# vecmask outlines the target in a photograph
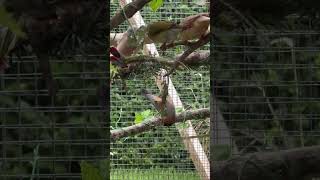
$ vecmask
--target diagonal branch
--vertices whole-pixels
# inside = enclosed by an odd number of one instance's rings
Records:
[[[111,131],[111,139],[114,141],[121,138],[136,135],[143,132],[150,130],[161,125],[162,125],[162,121],[161,117],[155,117],[153,118],[145,121],[139,124],[134,125],[127,127],[114,130]],[[208,108],[202,108],[204,109],[199,109],[195,110],[185,111],[181,113],[176,115],[175,123],[178,122],[182,122],[186,120],[197,119],[202,119],[210,117],[210,109]]]
[[[210,34],[212,33],[209,33],[201,39],[196,42],[188,47],[188,48],[175,62],[172,68],[171,69],[165,76],[167,76],[173,73],[177,67],[181,65],[182,64],[184,64],[185,59],[197,49],[202,46],[206,44],[210,41]]]

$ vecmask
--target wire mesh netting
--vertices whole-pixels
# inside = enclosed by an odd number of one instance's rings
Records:
[[[219,33],[220,44],[215,44],[214,59],[214,86],[215,114],[214,138],[215,146],[214,150],[216,160],[224,160],[233,155],[255,152],[274,151],[319,144],[319,104],[319,33],[311,31],[257,31],[260,33]]]
[[[51,57],[50,60],[53,76],[59,87],[55,96],[48,96],[48,89],[45,85],[42,73],[38,71],[39,65],[39,61],[34,56],[26,57],[17,57],[9,57],[10,67],[5,73],[0,75],[0,99],[1,141],[0,150],[1,154],[0,169],[0,179],[77,179],[81,179],[80,164],[81,160],[96,161],[107,157],[106,152],[107,145],[106,134],[107,127],[106,116],[106,101],[100,101],[107,90],[102,88],[106,80],[105,69],[100,68],[105,66],[105,57],[99,56],[77,56],[62,58],[57,58]]]
[[[111,175],[112,179],[164,179],[168,178],[173,179],[184,178],[199,179],[189,154],[185,147],[177,129],[173,126],[171,127],[160,127],[150,132],[143,133],[133,137],[127,137],[111,144]],[[137,113],[141,113],[149,110],[156,115],[155,111],[151,104],[140,94],[140,89],[146,87],[154,94],[158,94],[159,90],[155,85],[153,78],[146,79],[141,75],[127,81],[127,91],[121,90],[121,86],[114,85],[112,89],[111,99],[112,129],[134,125]],[[209,73],[205,70],[200,71],[177,74],[172,80],[176,88],[183,103],[187,109],[191,109],[208,107],[209,101],[209,90],[207,86],[209,79]],[[197,131],[199,137],[193,137],[200,139],[203,147],[208,155],[209,151],[208,142],[209,144],[208,132],[209,119],[205,120],[198,120],[193,122]],[[127,173],[129,170],[133,170],[132,173]]]
[[[204,157],[198,157],[206,160],[209,155],[209,119],[191,120],[192,126],[196,133],[194,137],[182,137],[178,129],[189,128],[188,123],[180,123],[169,127],[165,126],[158,127],[153,130],[133,136],[125,137],[111,143],[111,180],[131,180],[144,179],[148,180],[179,179],[201,179],[202,174],[196,167],[188,148],[185,143],[191,140],[199,142],[199,150],[203,150]],[[126,78],[125,87],[120,79],[116,80],[111,86],[111,129],[117,129],[130,126],[140,122],[139,117],[141,116],[156,117],[160,115],[152,105],[141,93],[141,89],[145,89],[150,90],[152,94],[159,95],[160,93],[155,81],[155,77],[161,66],[152,67],[141,67],[141,70],[136,71]],[[209,107],[209,68],[203,67],[193,68],[189,67],[182,71],[180,70],[170,76],[173,85],[175,90],[168,88],[171,95],[177,92],[177,96],[172,97],[175,104],[179,104],[180,98],[184,109],[189,110]],[[154,12],[146,5],[140,12],[146,25],[152,22],[163,20],[171,20],[177,22],[188,16],[203,12],[208,12],[207,6],[202,6],[192,2],[187,3],[180,1],[165,1],[158,11]],[[184,48],[181,45],[176,48],[168,49],[165,52],[159,51],[160,56],[173,57],[183,52]],[[115,33],[122,33],[128,30],[128,24],[126,21],[113,31]],[[121,8],[117,2],[113,2],[110,7],[111,17]],[[177,113],[182,110],[182,106],[176,108]],[[209,50],[208,45],[201,50]],[[202,165],[208,168],[209,164]],[[155,47],[160,47],[157,43]]]

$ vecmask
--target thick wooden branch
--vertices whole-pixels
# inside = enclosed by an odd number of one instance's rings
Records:
[[[138,11],[142,9],[145,5],[151,1],[152,0],[135,0],[127,5],[122,9],[119,10],[112,18],[110,22],[110,31],[112,30],[122,23],[128,18],[130,18]]]
[[[124,60],[127,65],[134,64],[147,63],[151,63],[160,64],[164,66],[168,66],[173,65],[174,62],[175,61],[169,58],[159,57],[155,57],[143,55],[140,56],[135,56],[129,57]]]
[[[184,65],[191,66],[205,65],[209,65],[210,51],[201,51],[197,52],[194,52],[189,55],[189,56],[184,59]],[[180,59],[183,54],[181,54],[176,57],[176,61]],[[174,63],[176,63],[175,61]]]
[[[161,125],[162,125],[162,121],[161,117],[157,117],[150,119],[138,124],[123,128],[114,130],[111,131],[111,139],[114,141],[121,138],[136,135],[141,133],[152,129]],[[195,110],[185,111],[181,113],[177,114],[175,122],[182,122],[187,120],[208,118],[210,115],[210,109],[208,108],[202,108],[204,109],[199,109]]]
[[[231,160],[223,162],[215,162],[213,168],[213,179],[236,180],[258,180],[302,180],[307,178],[312,179],[320,178],[320,146],[310,147],[300,148],[278,152],[260,153],[249,154],[244,156],[237,157]]]
[[[168,67],[172,67],[179,58],[180,58],[181,54],[177,56],[174,59],[162,57],[155,57],[142,55],[140,56],[134,56],[126,58],[124,60],[126,64],[130,65],[132,70],[134,70],[136,66],[142,63],[153,64],[160,64],[161,66]],[[203,51],[199,52],[195,52],[191,54],[185,59],[184,64],[186,66],[193,66],[208,65],[210,53],[209,51]]]
[[[139,73],[148,71],[154,67],[158,65],[162,66],[164,68],[169,68],[173,66],[175,62],[175,60],[179,58],[182,55],[178,55],[175,59],[160,57],[145,56],[143,55],[141,56],[134,56],[124,59],[129,68],[120,69],[120,74],[126,74],[126,77],[132,73]],[[204,66],[209,65],[209,58],[210,52],[208,51],[203,51],[199,52],[195,52],[188,56],[185,60],[185,61],[184,65],[188,67],[196,67],[204,65]],[[185,66],[180,66],[176,69],[181,69]],[[143,65],[143,69],[140,69],[141,65]],[[144,68],[147,67],[149,68]]]

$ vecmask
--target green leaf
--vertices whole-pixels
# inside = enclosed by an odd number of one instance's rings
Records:
[[[110,78],[112,79],[119,73],[119,69],[111,63],[110,64]]]
[[[158,10],[163,4],[163,0],[152,0],[149,4],[150,7],[154,12]]]
[[[135,116],[135,124],[138,124],[142,122],[143,121],[143,117],[140,113],[136,113]]]
[[[152,114],[151,110],[146,110],[141,113],[143,117],[143,118],[147,118],[151,116],[152,116]]]
[[[82,180],[103,180],[103,179],[98,169],[92,165],[84,161],[82,161],[80,165],[81,167],[81,172]]]
[[[139,124],[140,123],[144,120],[152,116],[153,116],[153,114],[151,110],[145,110],[145,111],[138,113],[136,111],[135,116],[135,124]]]

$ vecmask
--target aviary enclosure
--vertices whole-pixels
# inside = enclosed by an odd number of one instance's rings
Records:
[[[77,1],[76,5],[69,1],[10,1],[0,2],[0,86],[0,174],[0,180],[45,179],[56,180],[85,179],[86,172],[92,169],[90,165],[98,164],[104,171],[105,180],[109,176],[105,159],[108,157],[107,117],[108,113],[107,106],[107,63],[105,39],[103,33],[106,32],[104,7],[97,1]],[[69,11],[70,3],[72,8],[77,7],[79,14],[73,14]],[[92,36],[82,33],[84,28],[93,33]],[[21,23],[18,27],[14,18],[19,19]],[[5,11],[6,7],[11,11]],[[58,15],[52,17],[52,13]],[[20,16],[22,10],[24,15]]]
[[[319,34],[311,32],[279,32],[270,31],[261,33],[260,37],[270,41],[268,47],[263,47],[257,39],[256,35],[248,33],[242,35],[229,33],[219,37],[234,39],[233,47],[229,46],[225,47],[222,45],[217,47],[220,57],[216,59],[215,82],[215,99],[219,109],[216,114],[219,121],[215,121],[216,127],[216,141],[221,142],[234,141],[229,144],[233,146],[233,154],[240,154],[252,152],[271,151],[287,149],[318,144],[317,131],[319,124],[317,116],[319,103],[317,99],[318,93],[318,84],[317,75],[319,59],[317,47],[305,47],[307,43],[314,44]],[[229,126],[223,126],[226,121]]]
[[[218,0],[215,12],[215,22],[214,57],[212,73],[213,99],[211,108],[213,123],[213,147],[211,151],[214,162],[214,179],[239,179],[243,180],[260,179],[319,179],[319,146],[320,142],[319,135],[320,126],[319,113],[320,108],[319,93],[320,68],[319,63],[319,45],[320,35],[317,30],[319,26],[319,19],[313,16],[314,11],[309,11],[308,4],[304,4],[296,8],[295,4],[277,1],[272,4],[269,0],[264,3],[256,2],[238,4],[238,1],[230,1]]]
[[[38,61],[36,57],[32,56],[28,57],[9,57],[10,67],[5,74],[1,74],[0,110],[1,128],[1,158],[0,179],[38,178],[45,179],[81,179],[80,161],[87,160],[91,163],[107,157],[106,152],[106,117],[107,111],[105,105],[105,101],[99,101],[106,97],[98,94],[97,91],[104,91],[107,89],[99,89],[100,85],[102,87],[106,79],[102,69],[97,68],[106,64],[102,57],[96,56],[90,57],[76,56],[61,59],[57,58],[50,58],[52,65],[52,71],[56,80],[59,84],[59,90],[55,97],[48,96],[48,90],[43,84],[41,73],[37,71]]]
[[[124,135],[119,138],[115,132],[118,132],[129,127],[144,126],[150,119],[161,116],[149,100],[141,93],[141,89],[145,89],[156,95],[161,94],[159,79],[168,83],[168,95],[172,98],[177,116],[184,111],[201,110],[208,108],[210,95],[209,86],[209,67],[207,63],[186,64],[180,69],[175,70],[168,78],[164,77],[164,73],[169,71],[171,66],[164,66],[161,62],[153,63],[149,63],[147,57],[146,62],[140,64],[122,78],[113,77],[111,87],[111,132],[113,141],[111,144],[111,180],[140,180],[189,179],[187,180],[209,179],[209,116],[206,118],[189,119],[169,126],[157,125],[148,131],[137,133],[128,133],[129,135]],[[147,26],[152,23],[162,21],[166,21],[179,23],[188,16],[196,15],[200,13],[208,13],[208,2],[186,1],[175,0],[173,1],[166,1],[156,10],[152,10],[150,5],[143,6],[145,7],[131,18],[127,19],[110,33],[111,46],[119,47],[120,40],[116,39],[121,36],[130,29],[137,29],[142,25]],[[132,56],[145,55],[170,59],[172,60],[188,48],[184,46],[178,46],[164,50],[161,49],[160,44],[149,44]],[[110,11],[112,17],[130,2],[129,0],[111,1]],[[197,50],[206,63],[209,57],[209,43]],[[143,62],[143,58],[139,60]],[[162,76],[159,72],[163,72]]]

